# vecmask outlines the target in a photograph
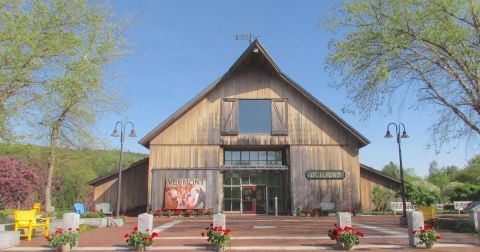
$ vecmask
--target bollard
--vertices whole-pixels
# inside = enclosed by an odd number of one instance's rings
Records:
[[[145,232],[152,233],[153,229],[153,215],[147,213],[143,213],[143,214],[138,215],[138,230],[142,232]]]
[[[418,232],[420,231],[420,227],[424,227],[424,221],[423,212],[419,211],[407,211],[408,228],[409,244],[410,246],[414,247],[418,247],[419,243],[419,239],[414,236],[413,231],[417,231]]]
[[[224,229],[226,229],[226,222],[225,215],[220,213],[218,213],[213,215],[213,226],[217,226],[217,227],[221,226]]]
[[[337,222],[338,226],[342,228],[346,226],[352,226],[351,217],[351,213],[349,212],[337,212]]]

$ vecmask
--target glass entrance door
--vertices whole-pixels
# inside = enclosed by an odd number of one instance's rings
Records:
[[[242,214],[266,214],[266,186],[257,186],[254,185],[250,186],[242,186]]]
[[[242,186],[242,213],[245,214],[256,214],[256,186]]]

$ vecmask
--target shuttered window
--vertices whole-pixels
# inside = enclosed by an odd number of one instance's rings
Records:
[[[221,135],[237,135],[238,133],[238,99],[234,99],[226,98],[221,100]]]
[[[221,100],[221,135],[238,135],[239,133],[246,134],[267,134],[271,133],[271,135],[288,135],[288,116],[287,99],[256,100],[240,100],[232,98],[225,98]]]
[[[288,112],[287,103],[286,99],[272,99],[271,105],[272,109],[272,135],[288,135]]]

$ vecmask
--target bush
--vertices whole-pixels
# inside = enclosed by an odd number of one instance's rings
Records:
[[[426,181],[422,180],[412,181],[406,184],[405,188],[406,198],[413,204],[419,206],[431,206],[439,201],[440,197],[440,191],[438,187]]]
[[[80,217],[81,218],[103,218],[104,216],[102,212],[86,212],[88,213],[81,214]]]
[[[480,186],[469,184],[458,183],[455,187],[454,186],[450,192],[449,190],[449,197],[451,201],[472,201],[479,200],[480,198]]]
[[[393,193],[392,191],[379,186],[374,186],[373,190],[372,191],[372,201],[375,205],[377,211],[385,211],[387,208],[388,203],[392,201],[393,197]]]

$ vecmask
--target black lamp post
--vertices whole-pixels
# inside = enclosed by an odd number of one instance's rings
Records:
[[[398,147],[400,166],[401,191],[403,209],[403,213],[402,217],[406,219],[406,207],[405,188],[403,170],[402,158],[401,149],[401,138],[407,138],[409,137],[406,132],[404,123],[399,123],[398,125],[394,123],[389,123],[387,127],[387,131],[385,137],[386,138],[390,138],[394,137],[391,134],[389,129],[391,125],[395,125],[395,130]],[[403,127],[403,131],[402,135],[400,135],[401,129],[401,127]]]
[[[117,199],[116,216],[118,217],[120,213],[121,188],[122,174],[122,160],[123,146],[125,139],[125,133],[126,127],[127,125],[131,125],[131,131],[129,135],[129,137],[135,137],[137,136],[134,129],[134,125],[132,122],[128,121],[124,123],[120,122],[122,121],[117,121],[113,132],[111,136],[115,137],[119,137],[120,136],[120,148],[119,167],[118,182]],[[120,126],[120,135],[119,135],[116,127]]]

